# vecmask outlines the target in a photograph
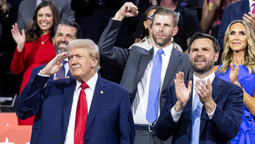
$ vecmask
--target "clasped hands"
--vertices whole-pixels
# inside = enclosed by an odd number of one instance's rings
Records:
[[[186,88],[186,86],[184,82],[184,73],[182,72],[180,72],[176,74],[176,79],[174,80],[175,84],[175,90],[177,99],[178,99],[175,105],[174,106],[175,111],[179,112],[182,111],[188,101],[191,97],[191,96],[192,81],[190,79]],[[203,79],[201,79],[196,81],[195,86],[196,87],[195,90],[198,95],[201,102],[206,109],[207,113],[211,113],[215,109],[216,105],[213,99],[212,98],[212,88],[211,83],[209,78],[207,81]]]

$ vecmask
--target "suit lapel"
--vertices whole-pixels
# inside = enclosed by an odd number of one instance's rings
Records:
[[[87,131],[88,130],[100,107],[102,103],[104,98],[105,98],[105,94],[106,95],[108,90],[106,89],[106,85],[103,79],[99,76],[98,77],[98,78],[92,100],[89,112],[86,126],[86,130],[84,131]]]
[[[74,90],[75,92],[76,80],[74,79],[72,79],[71,82],[69,82],[65,88],[64,86],[64,90],[63,105],[63,113],[62,111],[63,115],[64,127],[64,132],[65,130],[64,134],[66,134],[69,121],[71,110],[73,100]]]
[[[73,78],[70,72],[70,70],[68,70],[67,76],[69,76],[69,78]]]
[[[215,102],[216,102],[223,89],[222,90],[222,85],[221,80],[216,74],[215,77],[212,83],[212,97],[214,101]],[[206,110],[203,106],[201,117],[200,132],[200,137],[203,132],[208,121],[210,120],[206,112]]]
[[[165,90],[166,88],[173,80],[172,80],[175,75],[175,72],[181,60],[181,59],[176,49],[174,48],[173,47],[171,54],[171,58],[170,58],[168,66],[166,72],[163,85],[162,88],[162,90]]]
[[[188,123],[187,126],[186,131],[187,133],[187,135],[190,139],[191,135],[192,123],[192,101],[193,97],[192,99],[193,89],[193,84],[192,86],[191,96],[190,98],[185,106],[183,110],[183,118],[191,120],[190,121],[189,125]],[[185,84],[187,87],[188,82],[187,80],[187,83]],[[193,79],[194,78],[190,79],[193,80]]]
[[[150,50],[145,52],[145,53],[141,55],[140,61],[138,67],[137,74],[135,80],[135,86],[137,86],[137,85],[145,71],[145,70],[147,67],[149,63],[153,56],[154,52],[154,48],[150,49]]]

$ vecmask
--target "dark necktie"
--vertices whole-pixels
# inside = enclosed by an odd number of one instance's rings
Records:
[[[65,77],[65,69],[64,64],[68,61],[64,60],[62,61],[63,65],[56,74],[56,78],[59,79],[64,79]]]
[[[85,91],[86,88],[88,88],[88,85],[86,83],[82,83],[81,85],[81,89],[77,106],[76,113],[75,125],[74,136],[74,144],[84,144],[84,138],[86,125],[88,113],[87,102]]]

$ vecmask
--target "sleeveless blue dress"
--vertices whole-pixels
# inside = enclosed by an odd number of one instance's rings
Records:
[[[243,115],[240,127],[240,129],[237,135],[234,139],[231,140],[231,144],[255,144],[255,125],[254,120],[252,115],[243,103]],[[239,70],[238,81],[242,86],[247,93],[252,97],[255,89],[255,74],[253,74],[249,75],[249,72],[247,68],[243,65],[239,65]],[[226,81],[231,82],[229,77],[231,69],[229,68],[224,75],[223,73],[218,73],[218,70],[217,70],[216,74],[222,79]],[[222,66],[223,65],[219,65],[218,69]]]

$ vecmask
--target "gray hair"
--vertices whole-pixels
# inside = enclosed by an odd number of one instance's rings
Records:
[[[91,58],[98,60],[97,67],[96,65],[96,70],[97,72],[100,68],[100,62],[99,49],[98,47],[92,40],[88,39],[76,39],[72,41],[68,44],[67,48],[67,52],[69,52],[70,48],[74,47],[78,47],[83,48],[88,50],[88,53]]]

